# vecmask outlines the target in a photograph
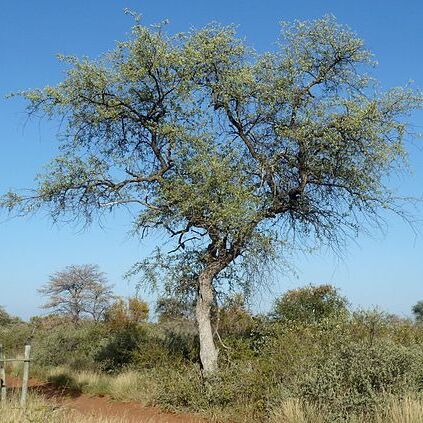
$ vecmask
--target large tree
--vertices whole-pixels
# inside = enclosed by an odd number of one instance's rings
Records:
[[[383,209],[398,211],[399,204],[385,184],[390,173],[401,168],[405,153],[403,143],[407,128],[402,117],[421,104],[421,96],[410,89],[395,89],[382,93],[365,72],[374,62],[361,40],[330,16],[314,21],[283,24],[277,51],[258,54],[237,37],[234,28],[215,25],[173,36],[167,35],[164,25],[148,28],[136,22],[129,40],[117,44],[115,49],[97,60],[62,57],[69,67],[66,78],[59,84],[21,93],[29,102],[29,114],[43,113],[50,118],[60,118],[67,125],[58,140],[62,152],[41,175],[33,194],[8,193],[3,199],[3,206],[25,213],[47,206],[54,219],[72,216],[90,222],[101,213],[125,206],[138,213],[134,222],[135,232],[144,235],[151,229],[158,229],[170,238],[167,255],[157,254],[162,268],[143,261],[138,267],[153,281],[158,269],[164,269],[173,290],[194,296],[200,343],[200,358],[205,372],[213,372],[217,367],[218,351],[214,342],[210,311],[220,291],[234,281],[252,281],[262,265],[278,255],[293,240],[301,243],[312,240],[337,246],[348,236],[377,221]]]

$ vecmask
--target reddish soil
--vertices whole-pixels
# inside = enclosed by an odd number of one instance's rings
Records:
[[[106,397],[94,397],[74,392],[70,392],[49,383],[41,382],[34,380],[30,380],[29,386],[29,390],[40,394],[50,401],[85,415],[110,418],[117,417],[128,423],[206,423],[205,420],[192,415],[179,413],[178,414],[166,413],[155,407],[146,407],[134,402],[118,402]],[[20,380],[9,377],[7,381],[8,388],[16,388],[20,387]]]

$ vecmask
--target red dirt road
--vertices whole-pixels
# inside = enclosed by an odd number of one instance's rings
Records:
[[[150,423],[199,423],[205,421],[186,414],[176,414],[162,413],[159,409],[151,407],[144,407],[136,403],[129,403],[113,402],[106,398],[82,396],[65,400],[64,405],[85,415],[92,415],[110,417],[119,417],[129,423],[137,423],[141,422]]]
[[[206,420],[197,417],[192,415],[179,413],[178,414],[166,413],[155,407],[146,407],[134,402],[118,402],[106,397],[94,397],[83,394],[66,392],[60,388],[48,383],[31,380],[29,386],[30,391],[35,392],[43,396],[48,400],[80,413],[87,416],[92,416],[108,418],[118,418],[128,423],[206,423]],[[20,387],[20,381],[8,377],[8,387]]]

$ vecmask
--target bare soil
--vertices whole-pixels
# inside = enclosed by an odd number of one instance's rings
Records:
[[[29,384],[29,391],[37,393],[53,403],[78,412],[84,415],[109,418],[116,418],[123,419],[128,423],[206,423],[206,420],[200,418],[189,414],[179,413],[170,413],[164,412],[155,407],[147,407],[135,402],[117,402],[106,396],[102,397],[97,397],[66,390],[50,383],[37,381],[32,379]],[[19,388],[22,381],[9,377],[7,381],[8,388]]]

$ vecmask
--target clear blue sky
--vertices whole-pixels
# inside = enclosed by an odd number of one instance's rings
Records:
[[[63,77],[63,69],[54,57],[58,53],[95,56],[113,47],[114,42],[125,38],[132,23],[130,18],[122,13],[125,7],[141,12],[146,25],[168,18],[171,22],[170,31],[183,31],[192,26],[198,27],[211,21],[239,24],[239,32],[259,51],[271,49],[278,34],[279,20],[312,19],[327,13],[333,13],[341,23],[346,23],[364,39],[379,61],[375,74],[384,87],[402,85],[412,79],[417,87],[423,88],[423,32],[421,28],[423,17],[423,1],[360,0],[350,1],[301,0],[293,1],[272,0],[264,1],[219,0],[211,1],[130,0],[16,1],[4,0],[1,5],[0,43],[2,47],[0,59],[0,192],[12,188],[24,188],[33,186],[33,177],[56,151],[55,125],[36,121],[27,123],[22,101],[3,99],[7,93],[55,83]],[[35,290],[47,280],[49,274],[71,264],[96,263],[107,273],[121,296],[134,293],[134,286],[123,280],[122,276],[132,263],[148,254],[154,245],[154,238],[142,243],[127,236],[129,226],[125,216],[116,215],[104,222],[104,229],[96,225],[83,232],[76,227],[55,227],[43,214],[29,218],[0,221],[0,303],[9,311],[26,318],[41,311],[37,308],[41,301]],[[298,277],[281,277],[271,291],[262,291],[255,300],[256,309],[268,309],[272,296],[286,289],[305,284],[327,282],[339,287],[355,307],[376,305],[388,311],[407,315],[415,302],[423,297],[423,235],[415,237],[406,225],[395,219],[388,218],[389,230],[385,236],[376,233],[374,238],[361,237],[357,244],[351,243],[343,258],[339,260],[326,250],[309,257],[300,256],[295,259]],[[410,150],[413,175],[392,182],[408,195],[423,196],[423,152],[418,142]],[[412,118],[416,131],[423,128],[423,114],[419,113]],[[416,214],[422,219],[423,213],[421,208]]]

